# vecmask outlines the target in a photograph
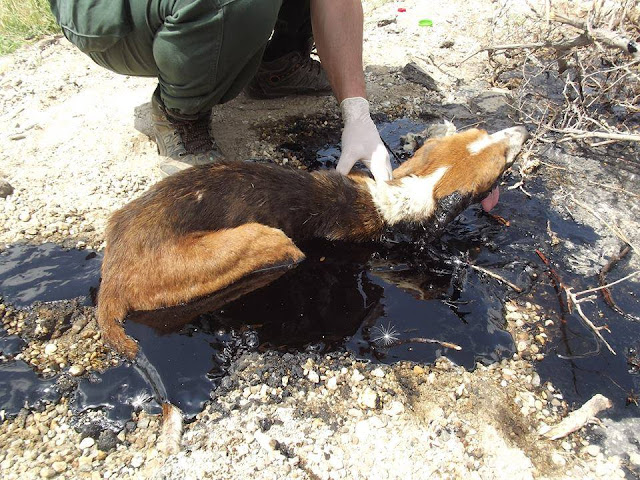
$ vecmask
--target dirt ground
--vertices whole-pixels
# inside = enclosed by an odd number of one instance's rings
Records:
[[[160,430],[158,417],[136,412],[128,429],[119,432],[112,448],[102,448],[93,437],[77,429],[65,398],[41,412],[27,412],[0,423],[0,466],[3,478],[254,478],[353,479],[404,478],[631,478],[639,467],[639,452],[610,454],[577,433],[556,442],[541,438],[538,429],[558,422],[571,408],[551,383],[541,383],[530,356],[516,354],[514,358],[470,372],[442,361],[433,366],[404,364],[374,368],[341,354],[315,360],[301,353],[286,359],[268,354],[250,354],[237,365],[228,384],[185,431],[180,451],[167,456],[155,447]],[[108,214],[142,193],[160,177],[154,168],[158,161],[149,121],[150,98],[155,86],[154,79],[119,76],[98,67],[59,36],[47,39],[0,59],[0,176],[14,191],[0,200],[0,244],[55,242],[73,248],[101,249]],[[365,4],[365,61],[367,85],[374,113],[395,116],[439,115],[439,105],[455,104],[476,112],[482,109],[469,100],[490,93],[489,68],[482,54],[460,63],[480,46],[492,42],[496,31],[509,38],[508,26],[518,19],[520,6],[513,4],[506,14],[502,2],[366,0]],[[212,128],[221,150],[229,159],[266,158],[296,166],[298,160],[276,148],[277,127],[294,119],[322,118],[337,136],[340,126],[338,103],[331,97],[300,97],[258,102],[243,96],[214,109]],[[46,342],[34,338],[22,358],[39,371],[61,364],[83,366],[80,374],[98,366],[96,356],[108,363],[90,308],[82,326],[67,331],[57,343],[56,362],[46,361]],[[536,342],[523,326],[541,319],[536,306],[522,301],[505,309],[511,333],[529,346]],[[412,61],[436,80],[438,91],[408,80],[401,70]],[[1,304],[0,315],[9,333],[20,333],[26,313]],[[277,370],[279,384],[267,385],[255,371]],[[625,217],[623,225],[637,238],[637,221]],[[91,359],[76,355],[78,348],[100,350]],[[423,17],[433,20],[432,28],[417,25]]]

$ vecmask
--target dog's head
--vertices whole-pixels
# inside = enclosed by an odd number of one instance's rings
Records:
[[[525,127],[513,127],[490,134],[483,130],[473,129],[449,136],[428,140],[416,153],[393,172],[393,179],[385,185],[372,188],[372,195],[385,220],[391,225],[403,222],[423,224],[434,233],[440,230],[470,204],[480,202],[489,196],[503,173],[514,161],[528,135]]]

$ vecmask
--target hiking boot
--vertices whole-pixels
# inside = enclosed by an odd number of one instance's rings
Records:
[[[216,143],[211,134],[210,125],[211,113],[196,115],[183,115],[169,110],[164,106],[157,93],[153,94],[151,105],[151,117],[159,155],[165,157],[158,167],[163,176],[168,176],[192,166],[212,163],[223,158]]]
[[[326,74],[320,63],[312,58],[297,51],[293,51],[272,61],[262,62],[256,74],[245,90],[250,97],[260,99],[266,99],[277,98],[289,95],[325,95],[331,93],[331,87]]]

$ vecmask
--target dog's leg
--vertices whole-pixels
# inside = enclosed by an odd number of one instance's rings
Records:
[[[194,233],[178,239],[172,245],[166,245],[131,264],[129,268],[110,265],[109,271],[115,273],[104,279],[99,297],[99,322],[105,342],[130,359],[134,359],[137,352],[137,344],[124,333],[122,322],[127,312],[137,310],[152,310],[187,302],[220,290],[250,274],[271,267],[295,265],[304,259],[304,255],[281,230],[254,223],[230,229],[206,233]]]

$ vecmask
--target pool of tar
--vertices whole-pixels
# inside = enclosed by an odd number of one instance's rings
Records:
[[[637,406],[626,402],[628,394],[640,390],[638,367],[632,364],[639,348],[640,324],[612,311],[598,295],[584,310],[600,324],[608,324],[607,338],[618,355],[607,352],[576,314],[563,310],[553,283],[535,249],[545,253],[566,282],[579,290],[597,285],[597,279],[573,274],[567,264],[568,245],[589,246],[598,237],[591,228],[561,216],[552,209],[544,181],[539,176],[527,184],[531,199],[518,190],[502,189],[500,202],[494,212],[509,221],[508,227],[474,205],[458,217],[439,240],[427,245],[416,232],[411,235],[389,233],[382,242],[362,244],[314,242],[301,246],[308,259],[270,284],[212,311],[202,302],[128,317],[125,331],[137,339],[147,362],[143,365],[122,364],[101,373],[82,378],[72,395],[75,410],[104,408],[113,420],[127,420],[133,408],[157,409],[153,391],[160,391],[189,416],[200,411],[240,354],[247,351],[307,352],[320,354],[346,350],[361,359],[388,364],[402,360],[430,363],[442,355],[471,370],[477,361],[486,364],[514,355],[514,341],[505,329],[504,304],[509,298],[538,304],[555,325],[549,328],[544,360],[535,363],[540,376],[560,388],[569,402],[582,403],[598,392],[614,400],[616,416],[638,415]],[[100,256],[89,252],[63,251],[54,245],[29,246],[16,244],[0,255],[0,293],[5,302],[24,308],[33,302],[79,297],[90,300],[90,289],[98,286]],[[23,363],[12,359],[25,343],[0,329],[0,401],[0,410],[13,415],[23,406],[55,398],[55,378],[40,378]],[[421,130],[425,124],[404,119],[378,125],[389,147],[400,155],[400,134]],[[616,303],[626,313],[640,315],[637,283],[629,282],[615,290]],[[315,146],[314,168],[331,167],[340,152],[333,145]],[[470,263],[487,268],[523,288],[523,294],[469,267]],[[618,279],[631,271],[623,260],[610,275]],[[563,242],[551,248],[546,222]]]

